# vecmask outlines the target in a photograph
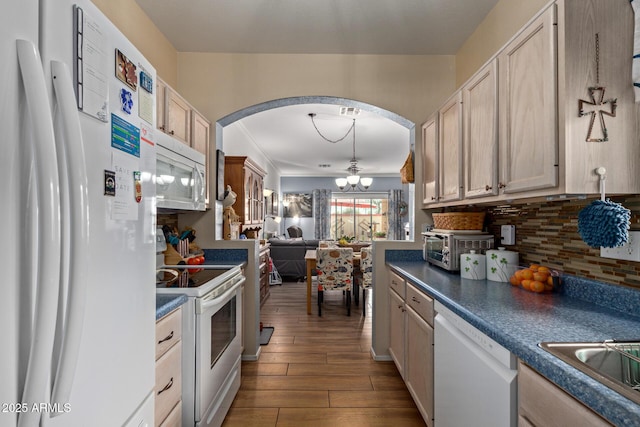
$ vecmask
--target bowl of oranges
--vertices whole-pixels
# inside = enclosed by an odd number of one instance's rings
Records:
[[[531,292],[540,293],[550,293],[556,291],[560,285],[560,274],[558,271],[542,265],[536,264],[532,264],[528,267],[519,267],[510,278],[511,285],[516,286]]]

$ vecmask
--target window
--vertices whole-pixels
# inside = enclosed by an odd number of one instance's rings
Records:
[[[385,194],[378,194],[365,193],[350,195],[346,194],[334,195],[331,202],[331,238],[337,240],[345,236],[360,241],[370,241],[374,239],[386,239],[388,227],[388,219],[387,215],[388,205],[388,196]]]

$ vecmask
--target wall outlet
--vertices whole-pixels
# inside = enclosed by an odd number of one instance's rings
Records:
[[[640,231],[629,231],[629,239],[623,246],[612,248],[606,248],[602,247],[600,253],[601,257],[608,258],[640,262]]]
[[[515,226],[513,225],[502,225],[501,228],[501,244],[504,245],[514,245],[515,243]]]

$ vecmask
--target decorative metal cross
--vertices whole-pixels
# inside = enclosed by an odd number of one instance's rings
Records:
[[[579,117],[582,117],[586,115],[591,115],[591,116],[586,142],[604,142],[608,141],[608,133],[604,119],[604,115],[612,117],[616,117],[617,99],[611,99],[604,101],[605,87],[591,87],[588,89],[589,93],[590,101],[579,99]],[[593,138],[592,135],[596,115],[598,116],[601,130],[601,138]],[[585,104],[588,106],[592,106],[595,108],[590,108],[590,111],[585,111],[584,108]],[[607,103],[610,108],[610,112],[602,108],[607,106]],[[600,96],[596,99],[596,93]]]

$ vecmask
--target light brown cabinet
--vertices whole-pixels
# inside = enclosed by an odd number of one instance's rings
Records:
[[[433,300],[399,275],[388,269],[389,278],[389,316],[390,338],[389,352],[413,399],[424,420],[429,427],[433,426],[434,404],[434,378],[433,323],[434,315]]]
[[[259,273],[260,295],[260,306],[262,306],[270,294],[269,275],[270,253],[269,243],[260,247],[259,258]]]
[[[191,110],[191,117],[192,121],[191,128],[191,146],[196,150],[208,156],[209,143],[210,137],[210,122],[203,116],[195,110]]]
[[[422,174],[423,208],[438,201],[438,188],[437,184],[438,168],[438,117],[436,113],[422,125]]]
[[[182,385],[181,380],[182,362],[182,344],[181,340],[182,322],[182,309],[178,308],[157,321],[156,326],[156,376],[154,392],[155,396],[155,426],[179,426],[181,422],[181,397]]]
[[[407,282],[406,311],[406,338],[405,349],[406,353],[405,376],[406,385],[428,427],[433,426],[434,406],[434,336],[433,321],[434,317],[433,300]]]
[[[438,129],[438,173],[437,177],[438,195],[438,202],[444,202],[458,200],[462,199],[462,139],[463,135],[462,122],[462,104],[461,93],[458,92],[450,98],[438,112],[438,118],[439,122]]]
[[[165,125],[164,132],[173,136],[188,145],[191,145],[191,108],[187,101],[176,92],[168,87],[165,94]]]
[[[595,427],[612,426],[607,421],[568,394],[527,365],[520,361],[519,365],[518,380],[518,426],[523,427],[531,426],[536,427],[559,427],[570,426]]]
[[[498,134],[497,61],[494,59],[473,76],[462,88],[463,122],[463,136],[464,168],[463,176],[464,198],[470,198],[498,194]]]
[[[249,158],[245,156],[227,156],[225,159],[225,186],[230,185],[233,190],[237,195],[237,199],[233,206],[235,213],[240,217],[240,232],[245,234],[248,230],[256,236],[249,236],[250,237],[258,237],[257,235],[263,226],[264,216],[264,202],[263,191],[264,187],[263,183],[266,172]]]
[[[498,57],[500,92],[500,187],[505,194],[554,187],[558,186],[558,152],[556,84],[555,6],[550,7],[505,47]]]
[[[502,48],[463,86],[461,107],[457,104],[458,92],[439,109],[439,126],[436,130],[440,142],[437,154],[439,168],[435,182],[437,202],[431,203],[433,181],[429,171],[423,173],[423,207],[428,208],[466,204],[479,198],[484,202],[599,194],[599,178],[594,171],[599,167],[606,167],[607,193],[640,194],[640,176],[635,172],[640,156],[636,118],[640,110],[635,103],[630,73],[633,36],[633,15],[626,0],[558,0],[544,8]],[[463,117],[461,128],[464,158],[456,159],[457,139],[456,114]],[[423,130],[423,138],[431,138],[433,130],[426,121]],[[455,174],[457,161],[461,161],[463,174]],[[616,99],[615,117],[600,114],[615,111],[611,102]],[[579,111],[579,101],[592,102],[583,106],[583,115]],[[591,131],[591,111],[596,115]],[[596,50],[599,56],[599,68],[596,70]],[[462,179],[457,189],[456,179]]]

